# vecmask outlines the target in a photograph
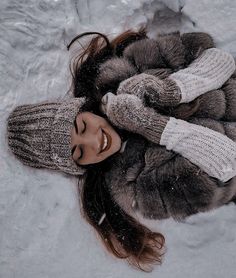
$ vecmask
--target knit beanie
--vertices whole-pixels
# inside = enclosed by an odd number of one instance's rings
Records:
[[[31,105],[24,105],[16,107],[9,116],[7,122],[7,129],[8,143],[10,148],[17,158],[21,160],[25,164],[32,167],[59,170],[72,175],[80,175],[84,174],[85,170],[77,165],[73,160],[71,154],[71,132],[74,120],[85,100],[85,98],[75,98],[73,99],[55,102],[47,102]]]

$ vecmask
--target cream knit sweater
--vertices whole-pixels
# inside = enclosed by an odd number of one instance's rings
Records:
[[[204,127],[192,124],[182,120],[178,120],[171,117],[166,126],[161,136],[160,144],[166,146],[167,150],[172,150],[182,155],[201,168],[211,176],[215,177],[223,181],[226,181],[236,175],[236,143],[234,142],[226,136]],[[197,59],[187,68],[179,71],[171,75],[170,78],[176,82],[181,92],[181,103],[192,101],[197,97],[211,90],[220,88],[229,78],[235,70],[235,63],[233,57],[228,53],[219,49],[213,48],[204,51],[202,55]]]
[[[199,96],[209,91],[220,88],[229,78],[235,70],[235,62],[233,57],[228,53],[220,49],[215,48],[211,48],[204,51],[194,62],[190,64],[188,68],[184,69],[170,75],[170,79],[176,82],[181,92],[181,98],[180,103],[187,103],[193,100]]]
[[[152,142],[165,146],[168,150],[172,150],[182,155],[198,166],[211,176],[219,179],[225,182],[236,175],[236,143],[224,135],[210,129],[171,117],[162,116],[151,108],[144,106],[142,100],[136,96],[140,92],[134,75],[135,86],[130,86],[132,79],[129,79],[129,86],[125,88],[124,82],[119,89],[119,95],[116,96],[110,93],[106,94],[102,100],[101,110],[105,113],[113,124],[117,126],[142,135]],[[228,53],[219,49],[211,48],[203,52],[201,56],[194,61],[189,67],[172,74],[169,78],[177,84],[177,89],[173,95],[176,101],[176,92],[180,93],[180,102],[188,102],[209,91],[221,87],[224,83],[232,74],[235,70],[235,63],[233,57]],[[135,91],[126,91],[132,87]],[[173,91],[173,87],[171,93],[167,95],[169,99]],[[145,79],[147,74],[140,74]],[[145,84],[145,80],[141,83],[144,90],[143,84]],[[122,94],[122,87],[124,89]]]

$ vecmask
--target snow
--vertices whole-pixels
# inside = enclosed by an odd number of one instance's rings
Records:
[[[72,0],[0,0],[0,75],[0,126],[1,130],[0,139],[1,146],[0,155],[0,278],[43,278],[51,277],[66,278],[91,277],[98,278],[143,277],[178,278],[186,277],[231,278],[235,277],[236,248],[236,212],[235,205],[231,203],[208,213],[195,215],[178,224],[170,219],[163,221],[141,220],[152,228],[162,232],[166,236],[167,250],[162,266],[154,268],[153,273],[147,274],[133,269],[124,261],[113,258],[103,248],[94,231],[81,216],[77,193],[77,182],[75,178],[53,171],[35,169],[22,165],[8,150],[6,139],[6,119],[11,110],[18,104],[31,103],[63,97],[70,85],[68,65],[69,55],[65,46],[76,34],[86,31],[99,31],[113,36],[126,29],[146,24],[150,31],[150,36],[155,36],[156,33],[179,30],[184,31],[208,31],[214,38],[218,46],[227,50],[236,56],[236,2],[228,0],[200,0],[196,1],[184,0],[177,1],[171,0],[156,1],[140,0]]]

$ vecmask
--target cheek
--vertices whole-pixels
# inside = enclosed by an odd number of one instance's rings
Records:
[[[95,115],[94,115],[93,119],[90,120],[94,123],[92,124],[96,125],[98,127],[107,127],[109,124],[106,120],[105,118]]]

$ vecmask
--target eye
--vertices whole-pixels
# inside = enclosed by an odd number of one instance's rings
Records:
[[[79,164],[80,166],[79,161],[83,156],[83,151],[81,147],[79,148],[80,152],[80,156],[75,160],[75,162],[78,166]]]
[[[86,124],[83,120],[84,127],[82,131],[80,132],[83,133],[84,133],[86,129]]]

